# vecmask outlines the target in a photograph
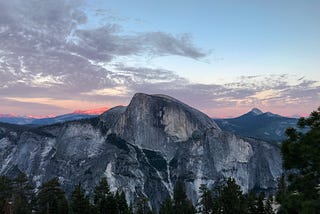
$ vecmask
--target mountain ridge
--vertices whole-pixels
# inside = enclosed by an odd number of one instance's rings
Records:
[[[137,196],[147,196],[153,209],[158,210],[162,201],[173,193],[173,186],[179,180],[184,181],[188,197],[196,204],[199,197],[199,188],[201,184],[206,184],[210,189],[228,177],[233,177],[245,192],[256,189],[267,191],[273,191],[277,185],[277,180],[282,172],[280,151],[277,145],[253,139],[243,138],[221,130],[216,123],[203,113],[173,98],[161,95],[136,94],[127,107],[116,107],[109,110],[97,117],[37,127],[28,130],[16,131],[0,124],[0,174],[12,174],[18,168],[29,176],[33,183],[37,186],[53,177],[57,176],[65,190],[69,195],[74,185],[80,182],[90,195],[102,176],[107,177],[111,190],[120,189],[124,191],[129,202],[134,203]]]
[[[246,137],[251,137],[256,138],[267,141],[274,141],[279,143],[287,138],[285,132],[287,128],[292,127],[297,128],[296,124],[297,124],[298,119],[296,118],[285,117],[280,115],[269,112],[263,112],[258,109],[254,108],[252,110],[244,114],[234,118],[217,119],[213,119],[219,126],[222,130],[234,133],[235,134]]]

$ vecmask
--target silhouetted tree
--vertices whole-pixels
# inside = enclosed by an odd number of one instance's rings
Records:
[[[305,134],[293,128],[288,128],[286,132],[288,139],[282,143],[281,150],[283,161],[283,167],[287,170],[288,176],[288,186],[285,192],[281,192],[280,197],[278,195],[277,199],[281,205],[279,212],[286,213],[317,213],[320,209],[320,165],[320,106],[317,111],[313,111],[308,118],[300,118],[297,125],[308,130]]]
[[[115,200],[114,197],[110,191],[110,189],[107,181],[105,177],[103,177],[95,188],[94,193],[94,204],[98,214],[116,213],[117,211],[117,205]]]
[[[265,206],[265,214],[274,214],[274,211],[272,206],[273,202],[273,197],[270,195],[266,201]]]
[[[159,214],[174,214],[173,203],[172,199],[169,197],[165,199],[162,203],[160,207]]]
[[[251,192],[245,195],[246,207],[247,207],[246,209],[248,214],[256,214],[258,212],[257,209],[257,197],[255,193],[253,192]]]
[[[37,195],[37,210],[39,214],[68,214],[68,203],[62,190],[57,178],[53,178],[47,182],[42,184]]]
[[[130,212],[129,213],[129,208],[125,197],[125,193],[122,191],[119,195],[118,191],[115,198],[116,199],[117,205],[117,209],[119,214],[129,214]]]
[[[8,203],[11,199],[12,193],[12,180],[5,176],[0,176],[0,213],[3,214],[8,208]]]
[[[234,179],[230,178],[229,177],[226,183],[226,184],[221,187],[217,187],[215,191],[214,204],[214,212],[217,213],[233,214],[234,213],[246,213],[247,208],[246,205],[244,195],[243,195],[239,185],[237,185]]]
[[[30,185],[27,177],[26,174],[20,171],[17,176],[13,181],[12,183],[13,189],[13,201],[12,205],[13,213],[18,214],[27,214],[32,212],[33,205],[32,204],[34,198],[33,189],[31,185]]]
[[[199,188],[200,197],[199,206],[200,204],[200,209],[199,211],[204,214],[207,214],[212,213],[213,209],[213,200],[211,191],[209,190],[205,184],[201,184]]]
[[[137,205],[136,214],[152,214],[152,212],[148,204],[149,199],[143,196],[141,196],[137,198]]]
[[[76,184],[74,191],[72,192],[70,204],[71,212],[73,214],[91,214],[92,212],[92,208],[90,204],[89,199],[85,194],[83,188],[82,189],[80,182],[77,186]]]
[[[174,188],[174,209],[175,213],[186,214],[192,214],[196,213],[196,211],[192,203],[187,197],[184,183],[178,180]]]
[[[256,213],[259,214],[263,214],[265,213],[264,200],[265,196],[264,193],[261,193],[258,195],[256,209],[257,207]]]

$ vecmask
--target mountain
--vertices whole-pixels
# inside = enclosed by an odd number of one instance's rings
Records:
[[[40,118],[25,117],[6,115],[0,115],[0,122],[13,124],[22,125],[28,125],[26,124],[33,125],[47,125],[51,124],[64,122],[69,121],[82,119],[94,117],[96,117],[99,115],[85,114],[80,112],[78,113],[72,113],[58,116],[54,117]]]
[[[127,199],[130,203],[135,203],[134,199],[138,196],[147,196],[150,200],[150,204],[156,211],[164,199],[173,193],[174,184],[179,180],[185,181],[187,195],[196,205],[199,195],[199,184],[207,184],[210,188],[226,180],[227,177],[233,177],[244,191],[254,190],[275,191],[277,184],[277,178],[282,174],[280,150],[277,144],[237,136],[231,133],[222,131],[213,120],[201,112],[173,98],[163,95],[150,95],[137,93],[126,108],[121,106],[110,109],[98,117],[37,127],[28,127],[4,124],[0,124],[0,174],[13,175],[20,169],[28,175],[37,187],[43,182],[57,175],[65,191],[69,194],[75,184],[81,183],[88,193],[92,194],[93,189],[102,176],[106,177],[113,192],[118,188],[125,191]]]
[[[280,142],[286,138],[285,132],[288,127],[293,127],[297,128],[296,124],[297,124],[298,119],[285,117],[269,112],[264,113],[260,110],[254,107],[252,110],[245,114],[239,117],[226,119],[213,119],[219,126],[222,130],[234,133],[238,135],[243,136],[251,137],[261,139],[267,141],[271,141]]]

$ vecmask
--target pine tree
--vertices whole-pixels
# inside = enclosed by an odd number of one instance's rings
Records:
[[[178,214],[192,214],[196,213],[196,211],[192,203],[187,197],[184,183],[178,180],[174,188],[174,212]]]
[[[12,193],[12,180],[5,176],[0,176],[0,213],[2,214],[7,209],[7,205],[10,199],[11,199]]]
[[[200,198],[199,205],[200,203],[200,212],[204,214],[208,214],[212,212],[213,208],[212,194],[210,190],[209,190],[205,184],[201,184],[199,188]]]
[[[214,200],[218,201],[216,202],[218,206],[219,207],[215,207],[215,210],[219,213],[221,212],[226,214],[241,213],[246,213],[246,209],[247,209],[244,199],[244,195],[243,195],[239,185],[237,185],[234,179],[230,178],[228,178],[227,183],[222,187],[217,189],[219,190],[218,195]]]
[[[17,176],[13,181],[13,213],[18,214],[26,214],[31,213],[32,209],[32,202],[34,197],[33,190],[29,182],[27,177],[24,173],[20,171]]]
[[[152,214],[152,212],[148,204],[149,199],[143,196],[141,196],[137,198],[137,205],[136,214]]]
[[[37,209],[39,214],[68,214],[68,203],[62,190],[57,178],[53,178],[47,182],[42,184],[37,195]]]
[[[70,206],[72,214],[91,214],[92,212],[91,206],[89,200],[90,199],[86,196],[85,195],[83,188],[82,189],[80,182],[77,186],[76,184],[74,191],[72,192]]]
[[[272,208],[273,201],[273,197],[270,195],[266,201],[265,206],[265,214],[274,214],[273,207]]]
[[[109,213],[108,210],[107,197],[111,195],[108,183],[105,177],[102,177],[100,181],[98,186],[95,187],[94,194],[94,204],[98,214],[102,214]]]
[[[118,197],[116,197],[118,212],[120,214],[127,214],[129,213],[129,209],[126,199],[125,194],[123,191],[119,194],[118,195],[117,193]]]
[[[265,197],[264,193],[260,193],[257,199],[257,206],[256,204],[257,212],[255,213],[260,214],[264,214],[265,212],[264,202],[263,202]]]
[[[287,186],[286,188],[286,185],[285,176],[283,173],[280,177],[279,179],[278,177],[278,184],[276,196],[276,201],[280,203],[282,202],[284,196],[285,196]]]
[[[257,209],[257,197],[255,193],[251,192],[247,194],[246,193],[245,199],[246,203],[247,211],[248,214],[256,214],[258,212]]]
[[[98,187],[97,185],[94,191],[94,203],[96,211],[99,214],[118,214],[119,210],[118,205],[118,200],[121,200],[121,196],[118,191],[114,196],[110,191],[109,186],[107,181],[105,177],[102,177],[100,181]],[[123,209],[124,206],[123,201],[121,205]]]
[[[159,214],[174,214],[173,206],[173,202],[171,198],[169,197],[165,199],[162,203],[160,207]]]
[[[320,106],[317,111],[313,111],[308,118],[300,118],[298,122],[298,126],[308,131],[304,133],[300,132],[293,128],[288,128],[286,132],[288,139],[283,142],[281,146],[281,150],[283,161],[283,167],[287,170],[288,176],[288,186],[280,201],[281,206],[280,211],[284,213],[317,213],[320,209],[320,163]]]

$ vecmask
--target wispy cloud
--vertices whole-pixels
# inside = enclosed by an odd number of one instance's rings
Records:
[[[29,108],[25,111],[53,111],[60,112],[74,107],[78,108],[79,103],[86,99],[85,109],[89,107],[90,103],[95,107],[106,105],[127,104],[134,92],[162,93],[171,95],[207,112],[212,115],[219,114],[223,109],[236,107],[239,109],[254,106],[278,106],[279,109],[288,104],[293,105],[307,105],[318,100],[320,90],[318,82],[285,74],[281,75],[243,76],[236,81],[226,84],[198,84],[178,75],[173,71],[161,68],[128,65],[125,61],[115,63],[120,57],[157,57],[174,55],[197,60],[205,58],[210,53],[194,45],[190,34],[173,35],[166,32],[142,32],[128,33],[117,23],[105,23],[95,28],[86,27],[90,19],[83,9],[85,5],[83,0],[33,0],[29,1],[20,0],[0,1],[0,81],[1,111],[8,111],[12,106]]]

